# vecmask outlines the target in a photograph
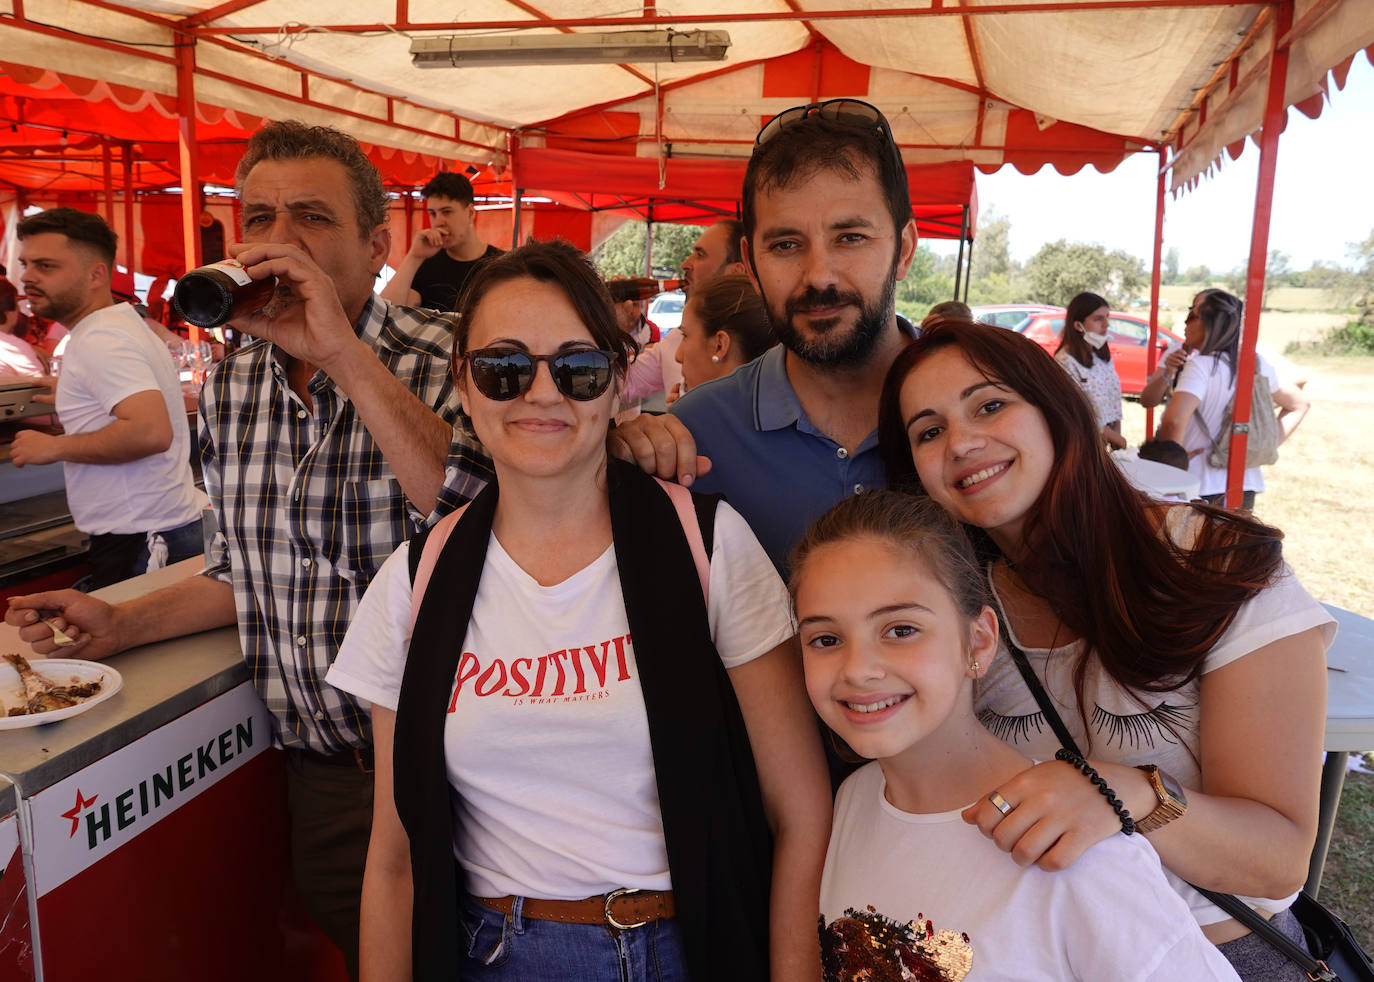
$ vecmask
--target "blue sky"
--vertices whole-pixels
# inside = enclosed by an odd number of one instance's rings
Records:
[[[1280,141],[1269,246],[1290,254],[1293,269],[1305,269],[1315,260],[1347,264],[1347,243],[1365,240],[1374,225],[1374,69],[1364,55],[1357,55],[1344,89],[1335,92],[1319,118],[1313,121],[1292,109]],[[1153,241],[1156,155],[1142,153],[1106,175],[1086,166],[1076,175],[1062,176],[1048,166],[1035,175],[1023,175],[1009,166],[992,175],[977,175],[981,211],[992,209],[1010,219],[1012,256],[1025,261],[1044,243],[1062,238],[1120,249],[1149,260]],[[1190,192],[1166,199],[1164,248],[1178,247],[1182,268],[1204,263],[1214,270],[1230,270],[1248,259],[1259,155],[1258,148],[1249,141],[1243,154]],[[929,242],[937,252],[952,251],[953,244]]]

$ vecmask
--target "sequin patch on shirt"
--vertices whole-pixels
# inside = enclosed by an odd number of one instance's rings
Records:
[[[871,905],[862,911],[851,908],[827,926],[822,916],[819,923],[824,979],[828,982],[961,982],[972,969],[973,951],[968,936],[947,930],[935,931],[932,923],[919,913],[915,920],[903,924],[879,914]]]

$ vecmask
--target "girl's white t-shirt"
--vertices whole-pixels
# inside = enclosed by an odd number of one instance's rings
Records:
[[[449,782],[456,790],[455,821],[462,834],[454,849],[475,896],[579,899],[622,888],[671,889],[645,706],[613,548],[560,584],[541,587],[507,554],[493,534],[451,695],[444,736]],[[770,561],[739,515],[722,502],[717,509],[709,584],[708,618],[717,650],[727,670],[761,656],[796,633],[787,593]],[[394,711],[409,646],[411,589],[405,543],[383,565],[363,599],[327,678],[329,684]]]
[[[1167,884],[1157,854],[1143,836],[1116,835],[1091,847],[1068,869],[1056,872],[1021,866],[961,816],[960,810],[931,814],[906,813],[887,802],[882,767],[875,761],[851,775],[839,789],[821,887],[822,943],[826,982],[867,978],[936,978],[969,982],[1012,980],[1019,982],[1163,982],[1167,980],[1236,980],[1236,974],[1214,945],[1207,941],[1182,900]]]

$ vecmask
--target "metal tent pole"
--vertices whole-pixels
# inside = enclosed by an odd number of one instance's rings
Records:
[[[1159,165],[1156,183],[1155,222],[1150,307],[1150,321],[1147,339],[1146,366],[1146,379],[1152,376],[1157,366],[1159,352],[1157,347],[1159,316],[1159,299],[1162,276],[1162,244],[1165,207],[1166,177],[1166,150],[1162,146],[1159,151]],[[1146,409],[1146,440],[1154,437],[1154,409]]]
[[[1236,374],[1232,432],[1230,437],[1226,502],[1229,508],[1238,508],[1242,502],[1247,437],[1252,411],[1273,412],[1273,406],[1252,407],[1252,381],[1256,363],[1255,354],[1263,296],[1278,146],[1286,109],[1284,103],[1288,63],[1288,47],[1279,47],[1293,25],[1294,0],[1280,0],[1275,9],[1274,48],[1271,54],[1266,107],[1261,140],[1255,209],[1247,279],[1243,330]]]

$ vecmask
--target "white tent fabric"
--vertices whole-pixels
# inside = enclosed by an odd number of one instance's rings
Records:
[[[1267,55],[1273,45],[1274,26],[1272,20],[1261,28],[1249,53],[1240,60],[1237,97],[1224,88],[1207,98],[1207,123],[1200,126],[1195,117],[1183,130],[1184,150],[1173,160],[1173,187],[1177,189],[1196,182],[1230,146],[1256,132],[1263,113],[1269,78]],[[1328,91],[1328,73],[1355,53],[1374,44],[1374,2],[1367,0],[1334,4],[1327,0],[1301,0],[1295,5],[1294,24],[1299,29],[1306,19],[1310,27],[1293,42],[1287,71],[1285,105],[1292,105]]]
[[[539,145],[545,123],[598,106],[641,115],[638,155],[657,155],[668,142],[676,156],[727,156],[744,154],[762,117],[806,98],[769,91],[767,63],[824,42],[871,71],[860,94],[888,112],[910,163],[968,158],[991,170],[1009,159],[1002,149],[1011,112],[1027,109],[1042,130],[1061,121],[1123,139],[1116,155],[1169,143],[1183,148],[1173,162],[1173,185],[1185,186],[1261,124],[1274,19],[1269,4],[1224,0],[1188,5],[1073,8],[1086,0],[943,0],[918,0],[879,9],[872,0],[680,0],[670,9],[680,28],[727,29],[733,40],[727,63],[419,70],[409,63],[409,37],[453,33],[473,24],[536,24],[545,21],[627,17],[624,7],[587,0],[467,0],[459,7],[437,0],[352,0],[347,5],[288,0],[228,3],[211,0],[23,0],[22,19],[0,18],[0,59],[173,95],[178,85],[170,47],[191,35],[176,26],[185,17],[202,18],[188,28],[221,32],[196,35],[196,99],[239,112],[338,125],[363,141],[451,159],[502,165],[510,132],[527,145]],[[1369,0],[1296,0],[1287,98],[1294,103],[1323,90],[1328,70],[1374,43],[1374,4]],[[1206,119],[1194,99],[1230,60],[1239,68],[1202,99]],[[838,87],[817,68],[814,94],[829,95]],[[125,50],[99,46],[94,39],[116,40]],[[730,20],[740,14],[774,16],[767,20]],[[453,23],[445,31],[413,28]],[[396,27],[398,6],[409,20]],[[156,57],[130,55],[132,47]]]

